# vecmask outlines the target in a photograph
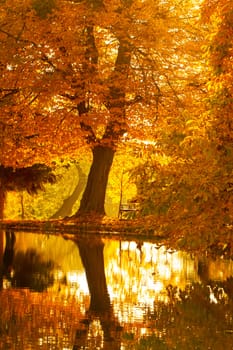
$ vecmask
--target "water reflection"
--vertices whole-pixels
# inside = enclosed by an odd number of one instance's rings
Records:
[[[89,342],[89,332],[91,329],[91,325],[94,321],[94,328],[99,328],[102,333],[103,349],[111,349],[116,350],[121,348],[119,331],[122,329],[113,311],[107,286],[105,273],[104,258],[104,242],[99,238],[90,239],[80,239],[76,241],[81,259],[85,270],[88,287],[90,294],[90,303],[89,308],[86,313],[86,319],[82,320],[82,323],[86,325],[85,329],[81,328],[76,333],[75,344],[73,349],[85,348]],[[94,344],[89,344],[92,349]],[[100,346],[100,345],[95,344],[96,348]]]
[[[10,230],[6,230],[5,235],[5,247],[3,255],[2,270],[2,275],[11,278],[12,268],[14,258],[14,254],[15,236],[14,232]]]
[[[54,263],[50,260],[44,260],[36,250],[32,248],[25,251],[18,251],[15,254],[15,247],[16,237],[15,233],[11,230],[5,230],[5,248],[3,253],[1,273],[1,287],[28,288],[37,291],[42,291],[49,287],[48,286],[53,284],[54,280],[52,271],[54,268]]]
[[[0,349],[56,349],[60,350],[95,349],[138,349],[217,349],[233,349],[233,263],[222,259],[209,260],[205,257],[193,257],[182,252],[170,251],[151,243],[122,242],[111,240],[102,240],[97,236],[90,238],[70,240],[52,236],[8,232],[4,233],[4,248],[1,255],[2,267],[2,280],[9,283],[2,283],[0,294]]]

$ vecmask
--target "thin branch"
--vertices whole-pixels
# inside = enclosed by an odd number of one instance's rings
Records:
[[[0,87],[0,93],[6,92],[2,97],[1,95],[0,100],[3,100],[12,95],[16,94],[21,90],[17,88],[9,89],[1,89]]]

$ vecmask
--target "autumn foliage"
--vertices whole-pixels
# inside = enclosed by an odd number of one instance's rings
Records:
[[[188,244],[192,249],[198,249],[206,245],[215,246],[220,239],[231,244],[232,220],[232,151],[232,52],[232,1],[215,2],[207,1],[203,4],[202,13],[202,22],[205,39],[201,47],[205,68],[202,66],[204,80],[201,85],[202,97],[198,106],[196,98],[189,101],[195,104],[194,113],[190,114],[182,126],[181,119],[172,118],[164,133],[169,143],[163,144],[164,153],[167,157],[166,161],[160,159],[156,153],[148,160],[144,171],[140,168],[134,172],[144,214],[153,214],[161,224],[161,230],[172,234],[174,240],[181,248]],[[171,142],[171,126],[176,126],[179,120],[180,126],[179,130],[174,134]]]
[[[137,186],[138,194],[137,199],[141,204],[141,215],[150,215],[150,220],[155,220],[162,231],[172,234],[174,238],[187,235],[198,247],[204,234],[211,245],[219,233],[230,233],[232,220],[232,23],[232,1],[204,1],[203,5],[191,0],[180,1],[148,1],[132,0],[96,1],[40,0],[6,1],[2,3],[0,13],[0,105],[1,109],[0,128],[0,163],[4,166],[20,168],[38,163],[49,163],[60,158],[78,158],[80,152],[91,151],[93,160],[78,214],[94,212],[101,215],[105,214],[104,204],[109,175],[116,152],[130,140],[135,142],[147,141],[153,146],[143,164],[134,169],[132,177]]]

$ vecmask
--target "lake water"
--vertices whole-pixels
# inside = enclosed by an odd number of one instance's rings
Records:
[[[91,349],[128,350],[153,349],[202,350],[233,350],[233,262],[229,260],[192,256],[186,253],[177,251],[169,251],[152,243],[101,239],[97,236],[75,241],[45,234],[13,233],[9,231],[4,238],[1,254],[1,260],[3,264],[0,295],[0,349],[39,350],[45,349],[62,350]]]

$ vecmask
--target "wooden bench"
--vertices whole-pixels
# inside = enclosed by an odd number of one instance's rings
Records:
[[[139,210],[139,203],[121,203],[119,209],[119,218],[124,218],[122,217],[131,218],[135,217],[135,215]]]

